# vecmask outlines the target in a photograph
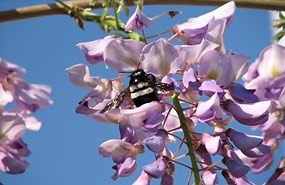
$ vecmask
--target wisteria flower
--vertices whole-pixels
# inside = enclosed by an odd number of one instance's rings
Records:
[[[241,68],[245,67],[249,61],[249,57],[247,57],[243,55],[234,55],[230,53],[224,54],[220,52],[213,50],[209,51],[203,55],[199,63],[199,67],[198,72],[200,77],[213,79],[216,80],[218,85],[223,85],[224,87],[228,87],[231,83],[232,81],[237,79],[242,73],[243,75]],[[239,68],[236,66],[240,66]],[[235,64],[238,63],[239,65]]]
[[[14,64],[7,62],[0,58],[0,77],[1,81],[0,88],[0,103],[1,107],[0,124],[0,170],[6,173],[14,174],[23,173],[29,165],[29,163],[23,159],[31,153],[27,146],[21,138],[26,130],[37,131],[41,128],[41,122],[31,115],[31,112],[34,112],[41,108],[45,108],[54,102],[48,97],[51,92],[51,88],[48,85],[32,84],[22,79],[22,76],[25,74],[26,70]],[[14,102],[16,106],[15,108],[6,109],[4,106],[9,102]]]
[[[150,185],[150,182],[152,177],[151,177],[145,172],[143,170],[141,174],[137,179],[132,185]]]
[[[104,60],[103,56],[105,49],[105,48],[107,45],[112,39],[113,38],[104,38],[106,39],[101,39],[93,41],[81,43],[80,43],[76,45],[80,48],[84,55],[87,61],[91,64],[96,65]]]
[[[231,113],[234,117],[237,120],[241,123],[248,125],[258,125],[264,123],[268,120],[268,113],[271,107],[271,101],[265,101],[249,104],[241,104],[235,103],[231,100],[227,99],[229,100],[224,101],[223,104],[223,108]]]
[[[102,144],[101,145],[98,150],[100,154],[101,155],[105,157],[112,157],[113,161],[118,164],[114,167],[117,171],[112,178],[115,180],[119,177],[121,177],[128,176],[132,174],[136,168],[136,155],[144,153],[144,149],[143,145],[137,144],[139,145],[134,145],[124,141],[120,140],[110,140],[108,141],[107,141]]]
[[[77,86],[84,89],[92,89],[96,87],[97,85],[101,85],[104,83],[99,77],[95,77],[91,76],[88,66],[87,66],[83,64],[78,64],[71,67],[66,69],[66,70],[69,74],[69,77],[72,83]]]
[[[283,184],[285,181],[285,169],[284,171],[285,163],[285,158],[283,157],[280,161],[279,165],[278,166],[275,171],[266,183],[266,185],[273,184]]]
[[[143,167],[143,170],[149,175],[154,178],[160,178],[164,176],[165,174],[165,173],[167,166],[168,158],[166,157],[162,157],[158,159],[152,163]]]
[[[250,168],[240,160],[240,159],[232,150],[228,150],[228,156],[225,156],[222,161],[227,167],[231,173],[234,177],[239,178],[245,176],[248,172]]]
[[[7,115],[3,116],[0,116],[0,162],[0,170],[1,170],[6,173],[16,174],[21,173],[30,165],[23,159],[23,156],[28,156],[29,152],[26,146],[20,139],[21,137],[24,133],[26,129],[24,120],[19,116],[16,116]],[[16,148],[13,146],[18,146],[23,146],[20,148]],[[23,151],[25,152],[20,152]]]
[[[154,136],[150,137],[149,137],[144,140],[146,145],[152,152],[157,153],[161,153],[164,149],[168,133],[166,133],[168,132],[162,129],[160,129]]]
[[[126,26],[125,30],[127,31],[136,30],[134,29],[142,30],[143,28],[143,26],[149,27],[150,28],[154,26],[151,19],[144,14],[139,8],[139,6],[137,6],[135,13],[132,15],[126,24]]]
[[[213,11],[203,15],[196,18],[191,18],[185,23],[178,25],[174,26],[174,32],[178,34],[178,38],[186,44],[192,45],[201,43],[204,38],[220,45],[221,50],[225,52],[224,43],[224,32],[226,28],[228,28],[232,21],[235,10],[235,5],[234,0],[224,5]]]
[[[14,99],[16,103],[20,106],[29,110],[33,112],[41,108],[44,108],[52,104],[53,102],[49,97],[50,92],[51,94],[51,89],[50,87],[46,85],[36,84],[31,84],[21,79],[15,79],[14,83],[15,85],[15,90]]]

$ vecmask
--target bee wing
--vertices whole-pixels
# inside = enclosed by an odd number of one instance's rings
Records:
[[[113,99],[106,104],[106,106],[99,112],[102,114],[108,111],[118,108],[120,106],[127,95],[130,94],[129,87],[128,87],[125,89],[120,93]]]
[[[167,94],[174,90],[174,86],[170,84],[162,83],[155,83],[154,87],[155,87],[157,94]]]

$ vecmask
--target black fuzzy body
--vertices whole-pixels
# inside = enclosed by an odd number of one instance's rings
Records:
[[[147,74],[141,69],[137,69],[137,70],[132,72],[130,76],[129,86],[125,89],[113,99],[109,102],[106,105],[100,112],[101,114],[112,110],[117,108],[121,105],[124,100],[125,96],[131,96],[131,98],[136,107],[138,107],[146,103],[148,103],[154,101],[160,101],[159,95],[167,94],[173,91],[174,90],[174,86],[170,84],[162,83],[158,83],[156,82],[156,78],[151,74]]]
[[[130,75],[130,79],[129,86],[131,98],[134,104],[138,107],[146,103],[148,103],[152,101],[159,101],[158,95],[156,91],[155,85],[156,81],[154,76],[149,74],[147,74],[141,69],[139,69],[135,71]]]

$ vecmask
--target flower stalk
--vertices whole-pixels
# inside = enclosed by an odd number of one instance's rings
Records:
[[[200,178],[198,165],[194,152],[194,146],[192,140],[192,139],[188,130],[188,128],[186,124],[186,119],[183,113],[183,109],[180,104],[178,98],[178,93],[174,93],[174,94],[172,97],[173,104],[175,107],[177,111],[178,116],[180,121],[180,125],[183,131],[184,136],[186,140],[188,150],[188,154],[190,157],[191,162],[193,170],[195,182],[196,185],[199,185],[200,183]]]

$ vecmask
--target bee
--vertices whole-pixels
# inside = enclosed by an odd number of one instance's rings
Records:
[[[174,90],[174,86],[170,84],[162,83],[157,82],[155,77],[153,76],[155,75],[145,73],[145,71],[141,69],[136,69],[138,70],[133,71],[130,76],[129,86],[120,93],[113,99],[109,102],[106,105],[100,112],[101,114],[114,109],[118,108],[122,103],[125,97],[130,95],[131,98],[136,107],[138,107],[146,103],[148,103],[152,101],[159,101],[159,95],[163,94],[167,94]]]

